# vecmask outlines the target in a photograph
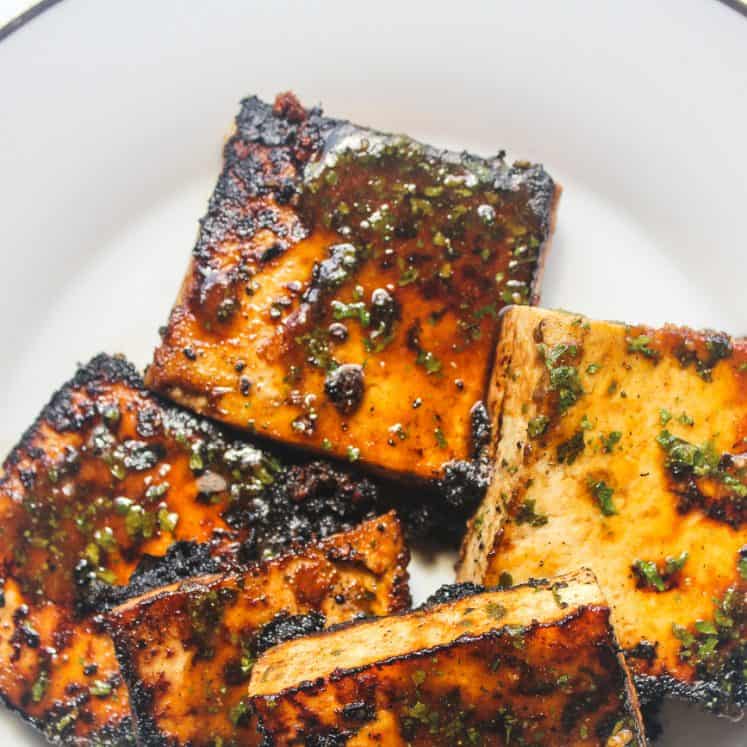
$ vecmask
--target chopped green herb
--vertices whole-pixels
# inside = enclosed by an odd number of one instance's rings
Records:
[[[428,375],[440,372],[442,365],[441,361],[431,352],[421,350],[418,354],[416,360],[417,365],[424,367]]]
[[[695,622],[695,629],[700,633],[710,635],[718,635],[718,629],[713,621],[707,621],[699,620]]]
[[[347,455],[350,462],[355,462],[359,460],[360,456],[360,449],[354,446],[350,445],[347,448]]]
[[[397,284],[402,287],[415,283],[419,277],[419,272],[417,268],[412,266],[406,268],[403,261],[399,262],[400,270],[400,276]]]
[[[535,439],[545,433],[550,419],[544,415],[539,415],[529,420],[527,427],[528,438]]]
[[[663,592],[667,589],[659,573],[656,563],[652,561],[637,560],[633,563],[633,567],[643,579],[646,585],[653,587],[659,592]]]
[[[586,370],[586,373],[590,375],[594,375],[603,367],[599,364],[595,363],[591,363],[587,366]]]
[[[535,507],[536,501],[531,499],[525,499],[519,507],[514,518],[517,524],[528,524],[533,527],[538,527],[546,525],[548,521],[547,515],[537,513]]]
[[[659,360],[660,354],[656,349],[650,348],[651,338],[645,335],[641,335],[634,338],[630,337],[626,337],[627,349],[629,353],[640,353],[645,357],[655,361]]]
[[[665,426],[672,418],[672,414],[666,409],[662,408],[659,412],[659,419],[662,426]]]
[[[238,726],[242,724],[246,723],[247,719],[251,712],[250,706],[246,699],[242,698],[237,704],[230,709],[229,715],[229,719],[234,726]]]
[[[442,449],[447,449],[448,445],[446,438],[443,433],[442,429],[440,427],[434,428],[434,432],[438,446]]]
[[[604,516],[611,516],[617,514],[616,508],[612,499],[615,490],[609,486],[602,480],[596,481],[589,479],[588,486],[598,504],[601,511]]]
[[[570,439],[558,445],[556,452],[557,454],[558,463],[572,465],[585,448],[585,443],[583,430],[578,430]]]
[[[505,616],[507,612],[506,608],[502,605],[496,602],[491,601],[487,604],[485,609],[488,616],[496,620],[500,620]]]
[[[670,588],[669,583],[673,576],[679,572],[684,566],[688,558],[688,553],[684,552],[676,557],[667,557],[664,564],[664,569],[660,570],[659,566],[654,561],[640,560],[636,560],[633,564],[633,568],[643,585],[654,588],[657,592],[662,592],[666,591]]]
[[[360,322],[362,326],[367,327],[370,325],[370,313],[367,309],[365,303],[361,302],[355,302],[347,304],[336,300],[331,301],[333,319],[340,321],[346,319],[356,319]]]
[[[91,695],[98,697],[103,698],[111,694],[113,688],[109,682],[102,680],[95,680],[89,688]]]
[[[600,437],[604,453],[611,453],[622,438],[622,433],[618,431],[611,431],[609,434],[600,436]]]
[[[42,668],[39,672],[36,680],[33,684],[31,690],[31,698],[34,703],[39,703],[43,698],[47,691],[49,684],[49,675],[46,669]]]
[[[578,348],[574,345],[560,344],[548,349],[547,345],[539,344],[538,349],[543,356],[550,376],[550,389],[558,392],[558,405],[561,413],[567,411],[578,399],[583,393],[583,388],[580,381],[577,367],[570,365],[565,365],[561,363],[564,359],[575,357],[578,353]]]
[[[179,515],[173,512],[169,512],[165,506],[158,509],[157,518],[161,531],[173,533],[179,520]]]
[[[709,477],[719,481],[733,494],[741,498],[747,497],[747,487],[741,479],[731,474],[721,467],[721,460],[712,440],[701,446],[697,446],[672,435],[668,430],[660,431],[657,441],[667,454],[667,467],[681,472],[683,468],[689,468],[696,477]]]
[[[190,456],[189,465],[190,469],[194,471],[198,471],[204,469],[204,463],[200,449],[200,443],[195,443],[192,447]]]

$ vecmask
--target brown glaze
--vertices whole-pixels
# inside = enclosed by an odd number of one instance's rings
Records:
[[[268,628],[282,628],[303,634],[318,625],[339,623],[361,616],[381,615],[405,609],[409,604],[406,566],[409,559],[397,518],[392,513],[365,523],[356,529],[250,568],[246,573],[191,579],[131,600],[109,614],[108,623],[131,695],[139,743],[151,745],[259,745],[262,740],[246,696],[251,669],[268,636]],[[277,639],[271,632],[269,644]]]
[[[210,203],[184,284],[146,378],[149,386],[202,413],[271,438],[420,479],[439,478],[446,463],[470,458],[470,410],[484,395],[492,356],[498,311],[506,302],[525,303],[536,300],[536,274],[551,231],[551,220],[558,189],[541,167],[437,151],[403,137],[389,136],[323,117],[318,110],[306,111],[286,93],[271,107],[253,98],[245,101],[224,154],[224,169]],[[339,388],[330,378],[343,365],[360,366],[356,379],[346,378],[354,397],[339,398]]]
[[[263,656],[255,667],[249,688],[270,744],[286,747],[314,744],[403,746],[408,745],[645,745],[635,696],[609,625],[609,613],[592,578],[582,575],[507,591],[477,594],[400,617],[361,623],[330,634],[319,634],[280,645]],[[314,649],[313,662],[306,657]]]
[[[320,462],[289,465],[271,454],[149,394],[136,370],[123,359],[98,355],[57,392],[4,463],[4,475],[0,481],[0,558],[4,594],[0,606],[0,693],[5,702],[41,728],[47,737],[71,743],[124,743],[131,738],[129,705],[109,639],[101,633],[94,616],[127,597],[182,577],[215,570],[277,551],[293,540],[305,540],[351,526],[370,511],[377,494],[374,485]]]

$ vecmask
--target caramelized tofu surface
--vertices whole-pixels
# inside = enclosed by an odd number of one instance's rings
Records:
[[[369,521],[347,533],[337,535],[233,575],[195,578],[129,601],[109,614],[108,622],[131,696],[139,743],[151,745],[260,745],[262,740],[247,697],[247,686],[255,659],[262,650],[284,636],[302,634],[364,615],[381,615],[405,609],[409,603],[406,566],[409,558],[397,519],[393,513]]]
[[[377,492],[373,485],[321,463],[282,465],[275,457],[148,393],[134,368],[121,359],[99,355],[58,391],[6,460],[0,484],[0,550],[4,603],[0,608],[0,696],[52,738],[71,743],[123,743],[130,732],[128,694],[122,684],[111,641],[101,631],[95,614],[142,590],[200,572],[209,572],[283,548],[289,542],[348,528],[369,512]]]
[[[536,299],[542,256],[549,239],[558,189],[543,168],[523,162],[508,166],[502,155],[488,159],[436,150],[401,136],[387,135],[323,116],[318,109],[307,111],[288,93],[269,106],[255,98],[245,99],[224,152],[224,168],[210,202],[182,288],[146,378],[148,386],[201,413],[270,438],[422,480],[440,476],[445,463],[471,458],[471,408],[484,398],[494,348],[497,312],[507,303],[530,303]]]
[[[582,572],[550,582],[476,594],[402,615],[368,621],[284,643],[266,652],[254,666],[249,691],[270,744],[284,747],[314,744],[356,745],[497,745],[520,744],[551,745],[640,745],[645,744],[636,697],[609,624],[609,611],[591,574]]]
[[[712,709],[736,714],[747,702],[747,497],[747,343],[719,334],[669,326],[659,329],[596,321],[560,312],[513,308],[505,312],[489,408],[500,433],[494,446],[495,472],[484,503],[473,518],[463,549],[459,578],[489,584],[508,583],[565,572],[586,563],[594,570],[613,611],[613,624],[644,697],[662,692],[697,701]]]

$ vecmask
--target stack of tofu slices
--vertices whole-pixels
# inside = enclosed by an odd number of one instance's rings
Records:
[[[120,356],[98,355],[60,388],[5,461],[0,486],[2,589],[0,612],[0,695],[53,743],[79,745],[299,746],[428,745],[642,745],[647,743],[638,706],[670,695],[734,717],[747,702],[747,344],[718,333],[624,325],[534,307],[560,189],[539,165],[444,151],[326,117],[284,93],[270,106],[253,97],[244,101],[175,306],[145,377]],[[420,608],[410,609],[405,535],[463,539],[457,583],[441,588]]]

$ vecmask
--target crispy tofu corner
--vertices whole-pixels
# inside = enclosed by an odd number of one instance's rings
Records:
[[[592,575],[584,571],[565,577],[501,591],[471,593],[456,601],[430,606],[406,614],[357,623],[332,632],[320,633],[285,643],[267,651],[255,664],[248,691],[270,744],[302,747],[308,739],[333,740],[346,745],[441,745],[466,744],[502,745],[507,743],[630,745],[645,745],[636,696],[609,623],[609,610]]]
[[[131,600],[110,612],[107,622],[129,690],[139,743],[190,746],[224,744],[261,745],[262,738],[246,695],[249,678],[257,656],[268,646],[293,635],[308,633],[362,616],[383,615],[407,609],[409,602],[406,567],[409,558],[398,521],[393,513],[368,521],[353,529],[236,573],[190,579]]]
[[[534,303],[560,189],[540,166],[438,151],[401,136],[390,136],[323,116],[318,109],[306,110],[289,94],[270,105],[253,98],[244,101],[224,153],[224,167],[212,198],[181,291],[147,375],[148,386],[199,412],[275,440],[422,480],[440,477],[444,464],[472,457],[471,409],[484,397],[493,352],[497,314],[506,303]]]
[[[492,422],[501,424],[493,445],[495,471],[485,499],[473,518],[462,551],[459,578],[491,585],[555,575],[587,564],[594,570],[613,611],[613,623],[643,698],[664,693],[693,700],[713,710],[737,714],[747,703],[744,668],[747,655],[747,481],[744,476],[747,446],[747,344],[720,333],[667,326],[660,329],[591,320],[576,314],[516,307],[504,316],[489,404]]]

